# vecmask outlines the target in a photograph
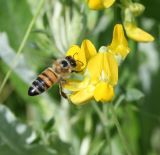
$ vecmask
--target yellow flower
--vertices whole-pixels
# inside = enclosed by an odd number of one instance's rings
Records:
[[[84,40],[81,45],[81,47],[80,47],[76,45],[74,45],[67,51],[66,56],[72,56],[77,62],[76,72],[77,71],[81,71],[85,68],[87,63],[89,59],[97,53],[95,48],[93,44],[88,40]]]
[[[126,22],[124,25],[126,32],[128,37],[138,42],[150,42],[154,41],[154,37],[150,34],[146,32],[140,28],[136,26],[136,25],[129,22]]]
[[[114,28],[113,35],[113,37],[112,42],[110,46],[108,46],[109,51],[114,54],[119,56],[119,55],[124,59],[128,54],[130,50],[128,46],[128,43],[125,37],[122,25],[120,24],[116,24]]]
[[[117,24],[114,28],[112,43],[107,47],[109,48],[102,48],[105,49],[101,52],[97,53],[95,48],[94,46],[90,41],[86,40],[82,43],[81,48],[80,50],[79,46],[79,51],[82,50],[82,52],[78,52],[77,57],[81,61],[86,64],[86,66],[84,74],[83,73],[84,79],[81,81],[75,81],[70,79],[67,83],[62,86],[66,89],[67,89],[71,91],[71,93],[69,97],[72,102],[77,105],[85,104],[87,100],[94,99],[98,101],[106,102],[112,100],[112,99],[114,95],[114,87],[117,83],[118,79],[118,63],[116,59],[117,55],[122,57],[124,59],[129,52],[128,44],[124,34],[123,28],[121,24]],[[70,54],[74,55],[75,51],[71,50],[66,54]],[[81,55],[81,54],[85,57],[84,62]],[[88,63],[85,63],[87,59]]]
[[[86,103],[86,101],[87,101],[93,98],[97,101],[111,101],[114,95],[114,85],[116,85],[118,80],[118,65],[114,55],[108,52],[103,52],[105,53],[99,53],[92,57],[89,61],[86,69],[85,78],[82,82],[74,81],[69,81],[66,85],[65,83],[64,88],[74,92],[70,95],[70,99],[74,104],[79,105]]]
[[[99,10],[99,9],[108,8],[116,1],[114,0],[88,0],[88,5],[90,9]]]

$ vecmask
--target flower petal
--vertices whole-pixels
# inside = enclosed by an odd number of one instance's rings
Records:
[[[112,85],[116,85],[118,80],[118,64],[113,54],[112,54],[108,52],[106,54],[106,52],[104,53],[103,66],[104,76],[107,76],[108,79],[106,80]]]
[[[84,40],[82,43],[81,48],[81,52],[86,54],[85,55],[86,60],[88,60],[95,55],[96,55],[97,52],[95,47],[94,46],[91,41],[87,40]]]
[[[102,0],[103,2],[104,7],[107,8],[111,7],[111,5],[116,1],[114,0]]]
[[[130,38],[136,41],[141,42],[150,42],[154,41],[154,37],[140,28],[135,25],[131,23],[125,23],[124,26],[127,34],[129,38]]]
[[[104,53],[99,53],[95,56],[89,60],[87,67],[88,70],[87,70],[91,79],[91,80],[92,83],[96,83],[101,80],[104,81],[108,81],[110,84],[115,85],[117,84],[118,78],[118,64],[113,54],[108,52],[102,52]]]
[[[66,56],[72,56],[77,62],[77,64],[76,71],[80,71],[84,69],[86,66],[86,59],[84,51],[81,51],[81,48],[79,46],[75,45],[74,45],[67,51]]]
[[[120,56],[124,59],[127,55],[128,54],[130,49],[129,49],[127,40],[126,39],[124,33],[123,28],[121,24],[116,24],[114,28],[113,37],[111,45],[108,47],[110,52],[117,55],[122,55]]]
[[[101,82],[97,84],[95,89],[94,92],[94,97],[96,101],[103,101],[103,102],[107,101],[111,101],[114,95],[114,91],[113,86],[112,86],[105,82]]]
[[[81,105],[86,103],[86,101],[87,101],[93,97],[93,93],[95,88],[93,85],[88,85],[86,88],[74,93],[71,95],[69,97],[72,102],[77,105]]]
[[[88,5],[90,9],[98,10],[103,8],[104,7],[102,1],[103,0],[88,0]]]
[[[102,73],[103,61],[103,53],[99,53],[97,54],[89,60],[87,67],[88,70],[87,70],[89,74],[89,76],[91,79],[92,83],[97,83],[98,80],[99,82]]]
[[[88,0],[88,5],[90,9],[99,10],[99,9],[108,8],[116,1],[114,0]]]
[[[71,91],[78,91],[82,89],[85,89],[89,83],[89,78],[86,77],[83,81],[73,80],[67,80],[67,82],[63,84],[63,88],[68,90]]]

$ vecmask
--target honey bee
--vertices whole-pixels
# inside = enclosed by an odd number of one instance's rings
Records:
[[[59,59],[58,59],[53,63],[51,67],[49,67],[42,72],[32,84],[29,88],[28,91],[28,95],[31,96],[35,96],[40,94],[44,92],[54,85],[55,83],[59,83],[60,88],[60,92],[63,97],[67,98],[66,94],[62,91],[62,83],[66,81],[65,80],[70,74],[70,73],[74,72],[77,66],[77,63],[73,56],[67,56],[66,57]]]

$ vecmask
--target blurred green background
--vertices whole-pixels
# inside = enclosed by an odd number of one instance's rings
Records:
[[[83,40],[87,38],[91,40],[98,50],[101,46],[111,43],[113,27],[116,22],[114,19],[114,6],[106,10],[96,11],[89,10],[84,0],[46,0],[30,33],[27,41],[20,56],[16,60],[16,67],[12,68],[14,59],[17,51],[23,39],[25,33],[40,2],[37,0],[0,0],[0,86],[9,69],[14,69],[0,95],[0,155],[50,155],[54,154],[63,155],[126,155],[123,142],[122,142],[113,121],[111,111],[107,112],[107,106],[102,108],[102,105],[97,103],[99,108],[103,110],[107,121],[107,129],[111,138],[106,141],[105,134],[105,129],[100,120],[99,116],[92,103],[81,106],[76,106],[64,99],[59,94],[58,85],[53,86],[48,92],[36,97],[29,97],[27,92],[29,87],[32,82],[41,71],[47,67],[56,59],[64,56],[66,51],[71,45],[76,44],[80,45]],[[154,43],[139,43],[129,40],[129,44],[131,52],[123,63],[119,66],[119,83],[116,89],[115,103],[117,103],[116,112],[119,121],[129,148],[133,155],[160,155],[160,65],[159,61],[160,57],[159,51],[160,47],[160,18],[159,14],[160,0],[136,0],[133,2],[140,2],[145,6],[146,10],[137,20],[141,28],[145,29],[155,37]],[[111,150],[110,152],[109,143],[111,144]]]

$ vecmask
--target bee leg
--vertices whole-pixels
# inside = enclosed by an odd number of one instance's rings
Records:
[[[59,91],[61,96],[62,96],[66,99],[68,99],[67,95],[65,95],[67,94],[63,92],[62,83],[60,81],[59,87]]]

